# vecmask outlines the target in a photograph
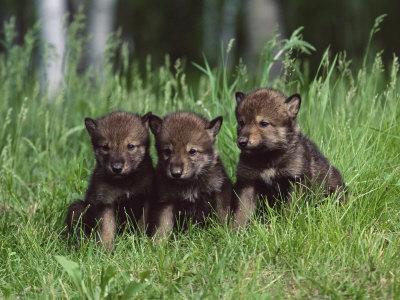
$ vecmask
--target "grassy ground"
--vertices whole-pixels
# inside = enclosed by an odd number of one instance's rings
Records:
[[[363,67],[350,71],[349,62],[343,55],[323,57],[318,75],[307,76],[297,68],[288,68],[284,76],[271,82],[262,71],[253,79],[242,65],[228,73],[224,64],[210,70],[205,63],[200,63],[199,82],[188,84],[180,62],[153,69],[150,63],[142,75],[135,66],[128,63],[122,46],[118,75],[113,75],[108,64],[102,78],[94,79],[90,72],[83,74],[77,72],[82,42],[75,39],[71,41],[65,87],[57,98],[49,99],[41,95],[38,75],[33,70],[36,32],[29,33],[23,46],[13,46],[12,27],[8,25],[5,46],[7,50],[0,58],[0,296],[90,298],[138,296],[142,298],[311,298],[400,297],[400,163],[400,86],[397,59],[385,70],[379,56],[368,55]],[[268,222],[255,221],[243,232],[234,232],[218,225],[210,225],[207,229],[193,228],[187,233],[177,235],[165,244],[155,245],[145,236],[126,233],[117,238],[115,253],[109,254],[89,240],[79,248],[70,247],[63,234],[66,205],[84,194],[89,174],[94,162],[83,121],[84,116],[97,117],[109,111],[119,109],[143,113],[149,110],[161,114],[179,109],[193,110],[210,117],[221,114],[226,118],[218,141],[220,152],[229,173],[233,179],[238,153],[235,143],[234,92],[267,85],[277,87],[288,93],[299,91],[303,98],[300,116],[301,127],[343,173],[352,194],[347,204],[339,206],[312,195],[308,201],[299,197],[281,212],[268,211]],[[263,71],[270,66],[271,56],[267,48],[263,63]],[[74,24],[70,30],[70,37],[79,36],[80,24]],[[301,49],[308,46],[296,40],[297,36],[287,42]],[[111,46],[110,54],[118,51]]]

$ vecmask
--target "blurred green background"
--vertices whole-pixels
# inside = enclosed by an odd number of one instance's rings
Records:
[[[373,45],[378,49],[384,49],[384,61],[389,61],[393,53],[400,54],[400,40],[399,36],[400,20],[397,15],[400,10],[400,0],[323,0],[283,0],[279,1],[263,0],[170,0],[166,1],[144,0],[109,0],[107,14],[112,15],[112,30],[121,29],[123,38],[128,44],[131,55],[141,61],[150,54],[156,64],[162,63],[164,55],[168,53],[172,59],[185,58],[189,61],[200,61],[204,53],[211,64],[217,63],[222,43],[226,45],[231,38],[235,39],[235,50],[232,54],[235,61],[242,56],[251,66],[265,41],[278,31],[283,38],[288,37],[292,31],[300,26],[304,26],[304,39],[314,45],[317,51],[313,56],[308,58],[314,70],[320,60],[320,55],[328,46],[334,52],[345,50],[355,64],[362,57],[374,19],[383,13],[388,15],[379,34],[375,37]],[[27,0],[0,0],[0,23],[15,15],[20,43],[24,34],[39,18],[39,4],[42,0],[35,1]],[[72,17],[82,6],[85,15],[90,19],[90,13],[94,10],[92,1],[65,0],[66,12]]]

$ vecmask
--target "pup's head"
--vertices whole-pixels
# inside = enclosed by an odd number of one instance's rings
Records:
[[[150,118],[150,128],[155,136],[158,155],[160,165],[165,175],[169,178],[179,180],[188,180],[196,178],[207,170],[207,168],[214,164],[217,159],[217,155],[214,144],[217,135],[221,127],[223,121],[222,117],[218,117],[210,121],[193,113],[185,112],[179,112],[168,115],[163,119],[153,115]]]
[[[301,101],[300,95],[297,94],[287,97],[280,92],[272,89],[260,89],[246,95],[241,92],[236,92],[235,96],[237,101],[236,116],[238,124],[237,131],[237,142],[240,149],[244,152],[286,150],[292,138],[298,131],[296,123],[296,117],[300,107]]]
[[[117,178],[121,178],[135,171],[144,158],[148,151],[149,145],[148,120],[151,113],[140,116],[125,112],[114,112],[96,120],[89,118],[85,118],[85,126],[91,138],[92,143],[96,159],[98,163],[108,174]]]

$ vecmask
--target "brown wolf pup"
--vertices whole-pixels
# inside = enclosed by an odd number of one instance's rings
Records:
[[[302,134],[296,122],[296,117],[300,107],[301,101],[300,95],[296,94],[288,97],[276,90],[270,89],[259,89],[246,95],[240,91],[235,94],[237,103],[236,116],[238,124],[237,131],[237,143],[241,151],[237,172],[237,182],[234,189],[238,197],[234,197],[234,225],[238,227],[246,224],[256,209],[258,196],[262,195],[267,197],[269,205],[274,205],[277,199],[288,199],[294,182],[307,186],[317,185],[322,187],[327,194],[342,191],[344,186],[341,174],[321,153],[315,144]]]
[[[153,114],[150,118],[150,127],[155,137],[158,156],[158,163],[156,169],[156,187],[158,194],[158,199],[153,203],[151,210],[153,227],[151,231],[157,238],[163,238],[171,232],[174,226],[186,221],[191,220],[200,224],[205,221],[205,217],[214,212],[221,222],[226,222],[231,209],[232,189],[231,183],[227,175],[216,150],[215,141],[222,124],[222,117],[218,117],[210,121],[193,113],[185,112],[179,112],[168,115],[163,119]]]
[[[136,222],[145,224],[146,210],[152,196],[152,185],[154,174],[152,163],[149,153],[149,144],[148,121],[151,112],[141,117],[135,114],[124,112],[114,112],[96,120],[85,118],[85,125],[91,139],[96,160],[95,168],[92,174],[87,192],[84,200],[74,202],[69,206],[66,221],[70,232],[77,228],[78,222],[81,221],[86,234],[90,233],[97,224],[99,237],[103,245],[108,249],[112,249],[114,239],[118,225],[124,223],[127,215]]]

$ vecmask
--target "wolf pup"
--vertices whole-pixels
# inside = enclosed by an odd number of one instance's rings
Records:
[[[238,135],[237,142],[241,152],[237,170],[237,182],[234,189],[238,197],[234,197],[234,226],[239,227],[245,225],[256,209],[258,195],[267,196],[268,205],[274,205],[277,199],[288,199],[290,194],[293,183],[299,183],[309,187],[313,185],[321,186],[327,194],[338,192],[344,189],[344,185],[341,174],[321,153],[315,144],[302,134],[296,122],[296,117],[300,107],[301,101],[300,95],[296,94],[288,97],[276,90],[270,89],[259,89],[246,95],[241,92],[236,92],[235,96],[237,101],[236,116],[238,124],[237,131]]]
[[[154,115],[150,116],[150,127],[155,137],[158,156],[158,163],[156,169],[156,187],[158,194],[158,198],[151,208],[153,228],[150,233],[158,238],[162,238],[168,235],[174,227],[181,220],[185,221],[190,220],[202,224],[207,216],[214,212],[221,222],[226,222],[231,208],[232,186],[218,155],[215,144],[216,137],[221,127],[223,119],[219,117],[209,121],[198,115],[188,112],[177,112],[166,116],[162,119]]]
[[[145,224],[146,211],[152,196],[152,184],[154,176],[154,172],[149,152],[149,143],[148,120],[151,113],[148,113],[141,117],[135,114],[124,112],[114,112],[96,120],[85,118],[85,125],[91,139],[96,160],[95,168],[92,174],[86,195],[84,200],[72,203],[68,209],[67,225],[71,233],[76,227],[80,220],[87,235],[97,225],[99,229],[99,237],[105,248],[112,249],[117,227],[126,220],[126,214],[136,222]]]

